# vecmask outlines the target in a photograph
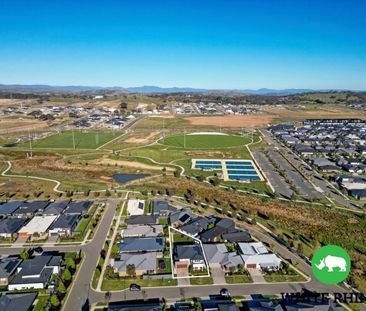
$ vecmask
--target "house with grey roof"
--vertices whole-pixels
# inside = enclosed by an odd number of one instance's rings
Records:
[[[214,227],[200,234],[200,240],[203,242],[214,242],[220,240],[222,234],[231,232],[236,231],[235,227],[235,223],[230,219],[229,219],[223,218],[225,219],[220,219],[214,226]]]
[[[29,202],[22,202],[18,209],[17,209],[11,214],[18,217],[22,217],[29,216],[27,217],[33,216],[37,213],[42,213],[49,203],[48,201],[33,201]]]
[[[20,201],[9,201],[11,202],[7,202],[0,204],[0,216],[10,216],[21,206],[22,202]]]
[[[53,274],[58,274],[60,270],[60,265],[62,260],[62,256],[45,255],[41,255],[25,260],[18,266],[16,275],[10,282],[8,286],[9,291],[15,290],[32,289],[42,289],[47,288],[47,285],[51,279]]]
[[[62,214],[57,219],[50,227],[48,231],[49,236],[70,236],[74,234],[77,225],[80,219],[80,215],[73,215],[75,214],[70,215]]]
[[[65,210],[68,205],[70,201],[54,201],[47,206],[43,212],[44,215],[59,215]]]
[[[153,201],[152,199],[152,213],[155,215],[163,216],[164,217],[168,216],[173,212],[177,210],[175,207],[169,205],[169,204],[167,201],[158,199],[154,199]]]
[[[24,218],[9,218],[5,219],[1,219],[0,222],[0,237],[5,238],[13,238],[17,236],[17,233],[20,228],[24,226],[28,219]]]
[[[21,262],[21,260],[17,258],[13,257],[5,257],[7,258],[0,259],[0,286],[7,286],[9,282],[14,276],[16,272],[17,268]]]
[[[164,238],[162,237],[152,237],[150,238],[125,238],[122,242],[118,244],[119,248],[119,253],[132,253],[153,252],[158,252],[162,253],[164,249]]]
[[[158,223],[158,216],[156,215],[131,215],[125,222],[126,224],[131,225],[154,225]]]
[[[251,242],[252,240],[252,238],[250,234],[247,230],[238,230],[236,231],[222,234],[222,238],[224,242],[228,242],[232,243],[239,242]]]
[[[37,293],[29,293],[11,294],[7,293],[0,296],[0,310],[5,311],[26,311],[31,310],[37,296]]]
[[[164,232],[164,227],[161,225],[127,225],[127,227],[122,231],[122,235],[124,238],[129,237],[153,237],[162,236]]]
[[[91,201],[73,201],[69,203],[67,207],[64,211],[65,214],[74,215],[86,215],[93,204],[93,202]]]
[[[144,253],[133,254],[129,253],[125,253],[121,255],[119,260],[114,260],[112,263],[115,272],[119,274],[119,276],[123,277],[128,275],[128,266],[133,265],[135,269],[136,276],[140,276],[146,274],[152,274],[156,272],[157,262],[157,258],[160,257],[160,254],[155,252],[148,252]]]
[[[179,227],[182,226],[192,220],[192,219],[197,217],[197,216],[193,214],[193,212],[189,209],[182,209],[184,210],[179,210],[175,212],[172,212],[169,216],[169,222],[171,226]]]
[[[195,218],[179,228],[179,230],[184,232],[189,235],[195,237],[199,235],[203,231],[207,230],[209,224],[213,222],[215,220],[205,217],[197,217]]]
[[[282,264],[282,260],[274,253],[270,253],[266,247],[264,246],[262,242],[252,242],[248,243],[238,243],[238,247],[240,250],[241,256],[244,262],[245,268],[254,268],[264,270],[277,270],[281,268]]]
[[[178,269],[186,269],[191,268],[194,270],[202,270],[207,269],[205,261],[202,247],[198,244],[176,244],[174,247],[173,255],[175,266],[175,274]]]
[[[229,252],[226,247],[224,243],[211,243],[209,244],[203,244],[203,248],[209,265],[215,267],[219,266],[225,270],[229,270],[230,267],[237,267],[244,264],[244,263],[240,255],[235,252]]]

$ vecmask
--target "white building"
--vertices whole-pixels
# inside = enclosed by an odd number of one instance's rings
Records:
[[[145,201],[143,200],[135,199],[131,199],[133,200],[129,200],[127,206],[127,211],[129,215],[143,215],[144,213]]]
[[[281,268],[282,261],[276,254],[270,253],[266,247],[264,246],[262,242],[252,242],[248,243],[237,243],[240,250],[242,259],[243,259],[245,268],[251,268],[267,270],[276,270]]]
[[[25,237],[33,235],[36,233],[42,236],[46,234],[48,229],[56,219],[59,216],[52,215],[48,215],[50,216],[37,216],[33,217],[29,223],[22,227],[19,231],[19,235]]]

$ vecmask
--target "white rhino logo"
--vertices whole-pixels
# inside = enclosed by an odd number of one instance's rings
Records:
[[[338,257],[329,255],[327,256],[321,260],[319,264],[315,264],[316,268],[317,268],[320,270],[321,270],[325,267],[327,267],[328,271],[326,272],[333,272],[334,267],[335,268],[339,268],[340,270],[338,271],[342,272],[346,272],[346,268],[347,264],[345,259],[341,257]]]

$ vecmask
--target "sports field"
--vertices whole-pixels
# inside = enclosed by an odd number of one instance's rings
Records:
[[[247,144],[251,142],[251,137],[244,137],[233,135],[208,134],[186,135],[176,135],[167,137],[163,139],[159,140],[159,143],[164,145],[183,148],[192,149],[204,149],[225,148],[239,146]]]
[[[75,143],[75,149],[94,149],[102,145],[116,137],[122,133],[118,132],[103,131],[99,132],[91,131],[74,131],[74,136],[71,131],[66,131],[61,133],[52,135],[40,140],[36,140],[32,142],[32,148],[74,148],[74,141]],[[29,147],[29,143],[22,143],[17,146],[22,147]]]

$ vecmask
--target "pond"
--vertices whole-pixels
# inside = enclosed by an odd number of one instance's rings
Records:
[[[128,183],[128,182],[140,179],[142,179],[148,176],[149,175],[143,174],[114,174],[112,177],[114,180],[120,183]]]

